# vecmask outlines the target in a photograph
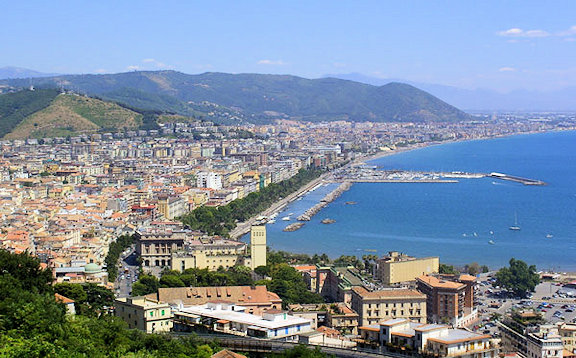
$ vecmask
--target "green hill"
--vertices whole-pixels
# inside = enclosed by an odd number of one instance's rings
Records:
[[[44,90],[32,91],[26,90],[14,93],[9,93],[4,95],[0,95],[0,138],[11,132],[26,118],[34,113],[39,111],[49,106],[58,95],[60,91],[52,89]]]
[[[390,83],[381,87],[333,78],[309,79],[285,75],[205,73],[196,76],[173,71],[155,71],[97,75],[71,75],[21,80],[2,80],[0,84],[16,87],[23,87],[32,84],[38,87],[60,86],[140,108],[168,111],[184,115],[203,113],[214,113],[215,108],[229,118],[248,118],[252,121],[264,121],[281,116],[314,121],[344,119],[356,121],[456,121],[470,119],[467,114],[429,94],[409,85],[397,83]]]
[[[6,139],[14,139],[52,137],[92,133],[103,131],[114,131],[140,128],[143,124],[143,114],[126,108],[115,103],[103,101],[99,99],[71,94],[60,94],[58,90],[43,90],[27,91],[0,95],[0,137]]]

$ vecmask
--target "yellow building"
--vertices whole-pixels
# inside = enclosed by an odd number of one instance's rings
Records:
[[[264,221],[260,221],[262,222],[257,222],[251,226],[250,245],[251,243],[251,264],[250,268],[253,270],[257,267],[262,266],[266,266],[267,262],[266,261],[267,250],[266,245],[266,225]]]
[[[398,289],[375,291],[369,291],[362,287],[352,287],[351,308],[359,314],[359,325],[366,326],[376,324],[383,320],[399,318],[408,319],[415,322],[426,323],[426,296],[416,290],[408,289]]]
[[[122,318],[128,325],[130,329],[137,329],[145,331],[148,333],[165,332],[170,331],[173,325],[173,315],[169,304],[160,302],[146,297],[130,297],[126,298],[120,298],[116,299],[114,304],[116,316]]]
[[[561,323],[558,327],[558,331],[565,349],[573,353],[575,352],[576,348],[576,324],[566,323]]]
[[[215,272],[220,266],[226,269],[238,265],[246,265],[246,258],[247,248],[245,243],[238,241],[230,240],[214,237],[206,237],[187,241],[183,250],[172,252],[171,259],[171,269],[176,270],[183,271],[190,268],[207,269]]]
[[[439,257],[416,258],[400,253],[392,251],[388,255],[377,260],[377,278],[385,284],[389,285],[402,282],[413,281],[419,276],[434,273],[438,273],[439,269]]]

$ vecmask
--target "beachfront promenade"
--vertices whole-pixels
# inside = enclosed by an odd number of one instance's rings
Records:
[[[263,216],[269,216],[281,210],[289,203],[295,200],[317,186],[328,180],[332,175],[331,173],[324,173],[319,178],[315,179],[295,192],[282,199],[264,211],[244,222],[240,223],[230,232],[230,236],[232,239],[236,239],[249,232],[252,224],[257,221],[257,219]]]

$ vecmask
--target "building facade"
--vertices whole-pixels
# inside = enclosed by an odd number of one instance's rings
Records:
[[[377,278],[387,285],[397,284],[403,282],[414,281],[417,277],[434,273],[438,273],[439,267],[439,257],[417,258],[393,251],[388,255],[377,260]]]
[[[416,322],[426,323],[426,296],[418,291],[409,289],[401,289],[374,291],[371,292],[362,287],[353,287],[352,292],[351,307],[359,316],[359,324],[362,326],[369,326],[378,323],[383,320],[398,318],[409,319]]]
[[[131,329],[138,329],[148,333],[167,332],[171,330],[173,323],[172,321],[173,317],[169,304],[161,302],[144,297],[130,297],[126,298],[119,298],[114,301],[115,315],[123,319]]]

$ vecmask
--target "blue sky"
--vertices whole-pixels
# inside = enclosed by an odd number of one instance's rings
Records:
[[[38,1],[5,1],[1,7],[0,66],[16,66],[54,73],[111,73],[137,69],[149,70],[172,69],[188,73],[217,72],[291,74],[311,78],[338,73],[360,73],[370,76],[452,85],[468,88],[486,88],[504,91],[515,89],[556,89],[576,84],[576,1],[409,1],[311,1],[145,1]]]

